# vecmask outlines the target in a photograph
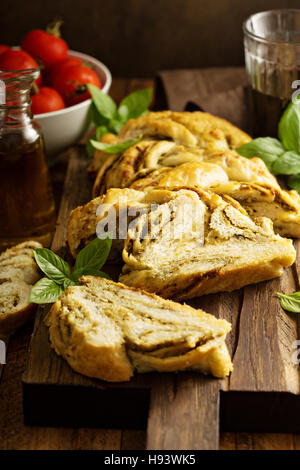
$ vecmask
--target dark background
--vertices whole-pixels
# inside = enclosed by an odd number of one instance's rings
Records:
[[[253,12],[278,8],[300,8],[300,0],[83,0],[46,0],[42,1],[24,0],[3,1],[0,17],[0,43],[15,45],[19,44],[22,36],[32,28],[43,28],[56,17],[61,17],[64,21],[62,33],[72,49],[88,53],[103,61],[111,70],[114,76],[141,77],[152,77],[157,70],[165,69],[206,67],[210,66],[239,65],[243,64],[242,22]]]

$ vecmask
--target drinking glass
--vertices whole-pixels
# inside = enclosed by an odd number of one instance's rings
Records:
[[[252,129],[254,137],[263,136],[270,136],[277,137],[278,131],[278,123],[284,110],[296,89],[300,87],[300,72],[300,10],[294,9],[283,9],[257,13],[249,17],[243,24],[246,68],[250,84],[250,103],[252,122]]]

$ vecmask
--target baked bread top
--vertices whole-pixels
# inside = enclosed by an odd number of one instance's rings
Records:
[[[228,196],[220,196],[211,192],[187,188],[170,189],[152,189],[145,192],[127,189],[110,189],[105,196],[98,198],[72,212],[68,227],[69,245],[72,253],[76,254],[78,248],[96,236],[96,226],[105,226],[111,208],[118,217],[127,217],[129,212],[136,215],[133,219],[127,218],[128,228],[125,242],[115,233],[117,240],[113,240],[114,257],[122,251],[124,266],[120,281],[127,285],[138,287],[165,297],[180,300],[191,298],[199,295],[226,290],[233,290],[252,283],[280,276],[284,267],[289,266],[295,261],[295,251],[291,241],[274,234],[271,221],[266,218],[251,219],[239,203]],[[97,217],[96,208],[100,204]],[[84,227],[89,227],[90,231],[85,231]]]
[[[276,178],[269,172],[265,164],[261,159],[254,157],[250,159],[240,156],[237,152],[229,150],[216,153],[205,153],[202,149],[192,148],[187,148],[180,146],[168,141],[150,141],[146,140],[138,143],[129,148],[120,155],[107,156],[98,172],[93,189],[93,196],[95,197],[104,193],[109,189],[114,187],[121,188],[130,186],[137,180],[152,170],[159,170],[165,168],[175,168],[187,163],[192,164],[205,163],[209,165],[214,165],[215,170],[220,173],[222,170],[223,179],[226,175],[228,181],[251,182],[266,184],[279,188]],[[201,181],[202,185],[206,178],[202,177]]]
[[[33,248],[40,248],[43,246],[39,243],[34,241],[27,241],[8,249],[0,254],[0,334],[10,334],[18,327],[25,323],[30,316],[35,305],[28,303],[29,296],[32,286],[40,279],[41,274],[33,256]]]
[[[154,169],[164,166],[176,166],[182,163],[197,161],[201,161],[212,155],[229,152],[229,160],[231,155],[237,157],[229,162],[229,166],[238,166],[237,172],[249,167],[256,167],[256,173],[262,174],[261,178],[272,177],[272,182],[276,185],[276,181],[269,173],[261,160],[255,158],[252,164],[246,163],[247,159],[241,157],[235,152],[230,151],[251,140],[249,136],[242,131],[223,119],[201,112],[187,113],[177,113],[169,111],[150,113],[143,117],[128,121],[117,137],[107,133],[102,139],[103,142],[114,143],[142,136],[142,140],[122,153],[123,154],[108,155],[95,150],[93,163],[89,169],[96,177],[93,193],[94,197],[104,193],[108,189],[114,187],[122,188],[127,186],[136,173],[144,169]],[[228,166],[227,160],[223,158],[223,165]],[[238,158],[245,164],[238,164]]]
[[[216,152],[231,149],[235,149],[251,140],[250,136],[235,126],[223,119],[204,112],[181,112],[163,111],[161,112],[150,112],[145,116],[135,119],[130,119],[122,129],[118,136],[111,134],[107,134],[101,139],[107,143],[116,143],[120,141],[140,137],[157,140],[165,140],[189,147],[196,147],[205,149],[209,152]],[[94,173],[99,170],[105,156],[100,152],[95,152],[93,163],[89,170]]]
[[[234,125],[223,119],[204,112],[173,112],[168,110],[160,112],[151,112],[144,116],[137,119],[132,119],[127,122],[119,134],[120,138],[125,139],[133,138],[141,136],[146,137],[158,136],[167,137],[177,144],[192,147],[206,148],[210,151],[217,151],[236,148],[251,140],[249,136]]]
[[[225,320],[219,320],[212,316],[188,306],[175,303],[151,294],[100,278],[86,276],[79,279],[80,286],[69,287],[56,302],[48,314],[46,322],[49,327],[50,341],[56,352],[64,357],[73,369],[88,376],[110,381],[128,381],[136,368],[139,373],[153,370],[162,371],[174,371],[195,368],[205,373],[210,373],[218,377],[223,377],[229,374],[232,366],[225,342],[226,335],[230,330],[230,324]]]

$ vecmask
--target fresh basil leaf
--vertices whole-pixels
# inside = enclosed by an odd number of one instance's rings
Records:
[[[84,269],[83,267],[83,269],[76,271],[74,271],[72,275],[74,279],[75,282],[78,282],[79,278],[84,275],[85,276],[92,275],[90,276],[102,277],[111,280],[110,276],[102,271],[101,271],[97,269]]]
[[[150,104],[152,100],[152,89],[148,88],[149,89],[144,89],[136,91],[132,93],[127,96],[122,100],[118,109],[118,114],[123,120],[127,120],[131,118],[135,118],[139,117],[147,111]]]
[[[63,292],[60,286],[53,281],[47,278],[44,278],[40,280],[32,287],[29,298],[29,302],[38,304],[51,303],[55,302],[56,300],[61,294]]]
[[[106,153],[110,153],[112,154],[116,153],[120,153],[139,142],[141,140],[141,136],[140,138],[130,140],[116,144],[109,144],[101,142],[98,142],[92,139],[90,139],[90,141],[93,147]]]
[[[289,294],[285,294],[277,293],[277,294],[280,298],[280,303],[282,308],[288,311],[296,313],[300,313],[300,292],[295,292],[297,293]]]
[[[101,239],[97,238],[92,241],[85,247],[80,251],[76,259],[74,270],[71,278],[75,279],[81,276],[77,275],[80,270],[82,275],[89,270],[100,270],[106,261],[108,257],[111,247],[112,243],[112,239],[108,237]]]
[[[99,126],[98,128],[97,126],[95,137],[96,135],[96,139],[99,140],[103,137],[102,136],[108,133],[108,130],[106,126]]]
[[[86,145],[86,151],[89,158],[93,158],[94,154],[94,148],[89,139]]]
[[[73,286],[76,285],[76,282],[73,281],[75,280],[69,279],[66,278],[63,283],[63,290],[67,289],[69,286]]]
[[[288,185],[290,188],[295,190],[299,192],[300,194],[300,175],[293,175],[295,176],[291,176],[288,181]]]
[[[110,120],[100,114],[97,109],[94,103],[92,102],[89,109],[89,115],[90,119],[95,126],[95,127],[106,126],[108,125],[109,121]]]
[[[258,138],[251,141],[238,148],[237,151],[239,154],[247,158],[258,157],[262,159],[265,163],[269,170],[271,170],[273,164],[277,159],[281,155],[286,151],[283,146],[278,139],[267,137],[261,138]]]
[[[67,262],[54,253],[50,250],[45,248],[36,248],[38,249],[33,249],[36,262],[40,268],[47,276],[58,284],[62,286],[66,278],[70,278],[70,268]]]
[[[286,109],[281,118],[279,123],[278,130],[278,135],[284,147],[288,150],[294,151],[300,154],[300,101],[297,100],[295,103],[291,102]]]
[[[300,173],[300,155],[295,152],[291,151],[286,152],[280,156],[275,161],[272,166],[272,171],[274,174],[291,175],[295,175]]]
[[[87,87],[92,97],[93,103],[95,106],[99,114],[103,117],[109,120],[113,118],[115,116],[117,108],[115,102],[107,94],[103,93],[100,89],[93,85],[87,83]],[[102,124],[104,123],[100,124],[98,125],[104,125]]]
[[[110,131],[116,134],[118,134],[120,132],[126,121],[116,120],[117,119],[112,119],[109,123],[109,127]]]

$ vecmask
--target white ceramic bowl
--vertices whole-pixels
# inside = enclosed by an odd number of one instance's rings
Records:
[[[34,117],[41,127],[45,142],[45,147],[47,156],[52,156],[64,150],[68,147],[74,144],[82,137],[88,126],[88,112],[91,101],[91,99],[85,101],[67,108],[57,111],[36,115]],[[107,94],[112,82],[111,74],[107,67],[101,62],[91,56],[78,52],[70,50],[69,57],[77,57],[92,65],[94,70],[99,77],[102,84],[102,91]]]

